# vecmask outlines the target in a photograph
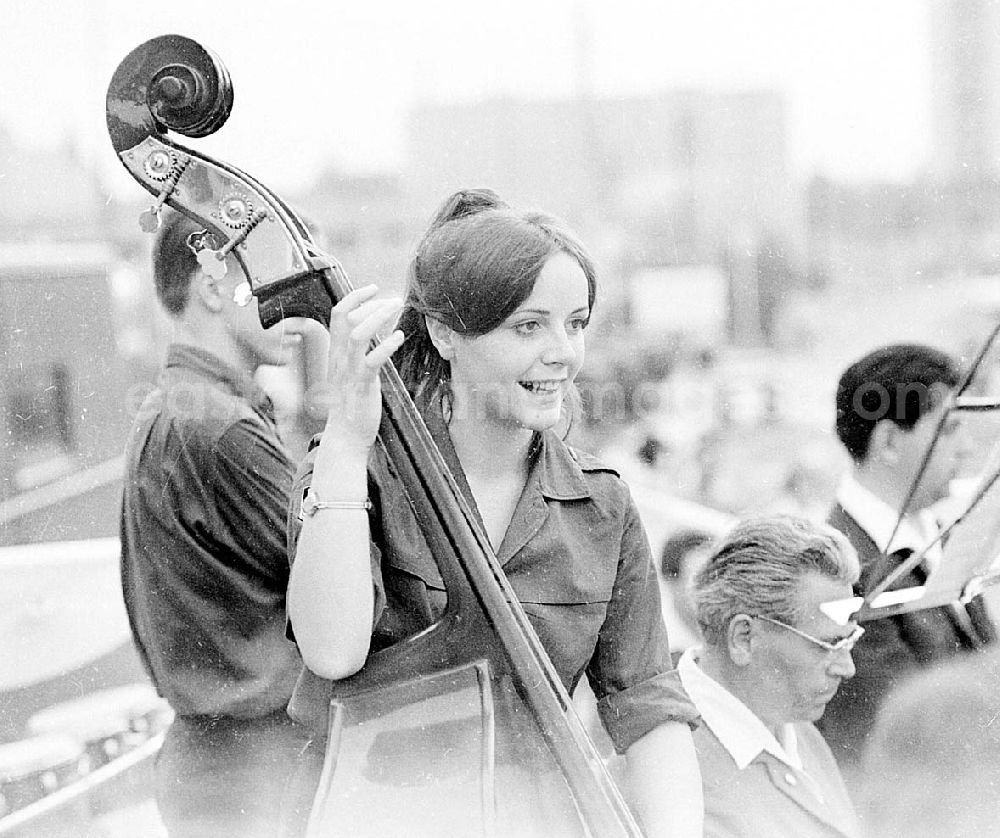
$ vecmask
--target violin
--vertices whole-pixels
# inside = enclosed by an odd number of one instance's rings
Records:
[[[503,573],[488,540],[435,445],[393,365],[382,371],[382,418],[377,441],[402,480],[448,592],[443,618],[419,634],[372,654],[360,672],[335,684],[330,698],[326,766],[310,819],[310,834],[351,833],[352,822],[368,835],[382,812],[393,812],[394,823],[413,824],[414,833],[480,835],[521,834],[517,824],[545,824],[545,834],[638,838],[640,830],[573,708],[570,698]],[[141,44],[124,58],[110,81],[106,104],[107,126],[114,150],[129,173],[154,199],[139,221],[144,231],[156,231],[164,205],[184,213],[206,229],[198,259],[206,273],[225,271],[225,256],[235,255],[247,279],[243,301],[256,297],[265,328],[287,317],[307,317],[329,326],[330,307],[352,289],[338,260],[318,248],[303,222],[288,205],[261,182],[233,166],[176,143],[170,133],[199,139],[222,128],[235,101],[230,76],[219,58],[192,39],[169,34]],[[526,795],[497,783],[504,753],[517,752]],[[544,811],[524,811],[534,800],[545,801]]]

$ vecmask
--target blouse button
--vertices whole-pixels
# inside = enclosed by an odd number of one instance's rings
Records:
[[[791,786],[795,786],[797,783],[797,779],[794,774],[790,773],[785,773],[785,781]]]

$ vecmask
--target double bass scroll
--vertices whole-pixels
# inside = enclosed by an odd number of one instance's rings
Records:
[[[236,168],[177,144],[166,133],[172,131],[195,138],[208,136],[226,124],[235,97],[228,72],[217,57],[196,42],[175,34],[152,39],[129,53],[113,75],[106,98],[106,120],[113,147],[127,171],[157,200],[139,222],[148,233],[157,229],[159,208],[164,204],[188,215],[230,248],[243,269],[259,305],[261,321],[266,328],[286,317],[307,317],[328,326],[330,305],[350,289],[346,277],[335,259],[318,254],[303,223],[285,202],[260,182]]]

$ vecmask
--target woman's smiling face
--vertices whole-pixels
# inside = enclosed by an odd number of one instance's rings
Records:
[[[500,326],[481,336],[465,336],[449,330],[444,352],[451,365],[451,384],[454,398],[452,412],[455,417],[470,418],[497,426],[544,430],[557,424],[561,418],[565,398],[584,361],[584,332],[590,317],[588,281],[582,268],[574,258],[565,252],[558,252],[548,259],[539,274],[531,294]]]

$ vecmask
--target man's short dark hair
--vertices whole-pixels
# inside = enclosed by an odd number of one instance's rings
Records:
[[[940,387],[952,390],[960,383],[960,372],[956,360],[943,351],[921,344],[895,344],[879,348],[850,365],[841,376],[836,393],[836,434],[855,461],[862,462],[867,457],[871,435],[878,421],[888,418],[904,429],[911,429],[921,417],[941,403]]]
[[[200,231],[204,228],[179,212],[166,210],[153,247],[152,258],[153,274],[157,297],[168,313],[175,316],[183,312],[187,304],[191,280],[200,267],[187,242],[189,235]]]

